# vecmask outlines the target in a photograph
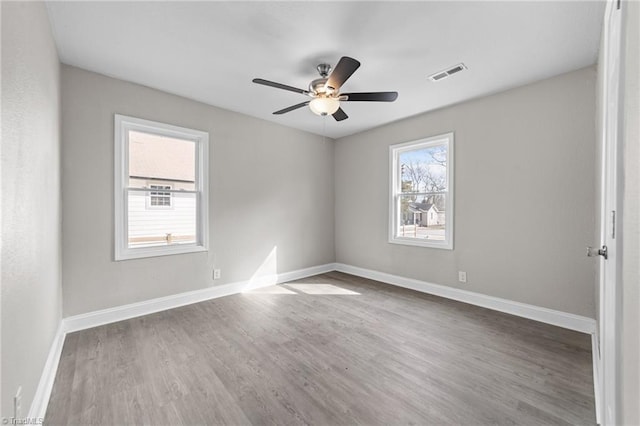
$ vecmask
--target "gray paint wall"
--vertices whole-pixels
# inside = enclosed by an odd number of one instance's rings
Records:
[[[237,281],[249,280],[255,275],[289,271],[334,262],[333,140],[259,120],[138,85],[64,65],[62,69],[62,133],[63,237],[64,316],[68,316]],[[115,113],[163,122],[210,132],[210,251],[206,252],[115,262],[113,251],[113,117]],[[212,281],[213,266],[222,269],[222,280]]]
[[[2,88],[1,207],[2,217],[1,280],[2,286],[1,309],[1,417],[13,416],[13,397],[21,384],[23,390],[22,416],[26,416],[32,401],[52,342],[60,322],[62,309],[60,227],[60,104],[59,63],[44,3],[38,2],[1,2],[2,49]]]
[[[348,264],[590,317],[594,317],[594,262],[585,256],[585,247],[592,244],[595,224],[595,69],[590,67],[529,85],[414,117],[336,141],[335,155],[336,183],[336,261]],[[388,146],[450,131],[455,132],[455,238],[453,251],[396,245],[387,243],[389,194]],[[468,272],[468,283],[463,285],[457,282],[457,270]]]
[[[625,47],[624,79],[623,130],[624,185],[622,237],[623,241],[622,270],[622,309],[621,334],[622,340],[620,377],[622,405],[621,425],[640,425],[640,365],[640,168],[640,130],[639,126],[640,104],[640,2],[628,1],[623,5],[626,16],[624,39]]]

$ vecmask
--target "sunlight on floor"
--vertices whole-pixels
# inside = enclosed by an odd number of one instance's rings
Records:
[[[245,291],[249,293],[258,294],[298,294],[302,293],[310,295],[361,295],[359,293],[327,283],[315,283],[311,282],[305,283],[285,283],[281,285],[277,285],[278,280],[277,261],[277,246],[274,246],[254,273],[247,284]]]
[[[298,294],[302,293],[310,295],[361,295],[359,293],[346,289],[331,284],[313,283],[286,283],[281,285],[275,285],[252,290],[248,293],[259,294]]]
[[[361,295],[359,293],[330,284],[318,284],[314,283],[310,284],[300,283],[283,284],[287,287],[301,292],[306,294],[315,295]]]
[[[248,292],[250,294],[297,294],[297,293],[279,285],[275,285],[271,286],[255,289]]]

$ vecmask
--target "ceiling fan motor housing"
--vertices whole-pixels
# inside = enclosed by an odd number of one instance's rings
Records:
[[[332,91],[331,88],[325,87],[328,80],[327,78],[320,78],[312,81],[309,85],[309,90],[312,94],[317,95],[330,95]]]

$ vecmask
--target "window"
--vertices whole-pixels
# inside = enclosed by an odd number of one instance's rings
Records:
[[[115,259],[120,260],[203,251],[207,250],[208,166],[208,133],[115,114]]]
[[[173,188],[169,185],[149,185],[150,189],[154,190],[149,193],[149,205],[151,208],[156,207],[171,207],[171,192],[165,192],[161,190],[170,190]]]
[[[445,249],[453,249],[453,132],[412,142],[390,146],[390,213],[389,242],[393,243]]]

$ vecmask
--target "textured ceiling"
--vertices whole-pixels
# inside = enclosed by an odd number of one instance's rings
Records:
[[[64,63],[183,96],[220,107],[307,131],[335,138],[355,133],[407,117],[594,64],[597,57],[604,6],[603,1],[541,2],[115,2],[60,2],[47,3],[60,58]],[[363,64],[342,88],[342,92],[375,91],[399,91],[396,103],[344,103],[343,108],[350,118],[341,122],[314,115],[307,107],[276,117],[271,112],[307,100],[303,95],[254,84],[250,80],[258,77],[306,89],[311,80],[318,77],[315,67],[320,62],[336,63],[343,54],[357,59]],[[464,61],[468,70],[440,82],[430,82],[427,75]]]

